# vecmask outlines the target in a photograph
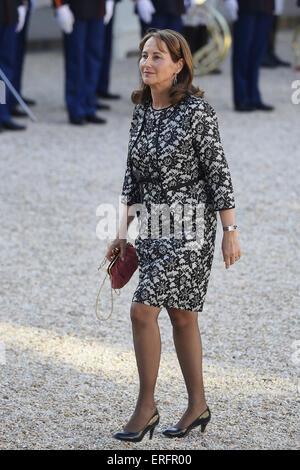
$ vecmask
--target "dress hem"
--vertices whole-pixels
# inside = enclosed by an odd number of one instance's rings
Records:
[[[181,310],[195,312],[202,312],[203,310],[203,306],[197,309],[185,308],[177,306],[172,305],[158,304],[148,303],[145,301],[132,300],[132,304],[134,302],[143,304],[148,306],[160,308],[175,308]]]

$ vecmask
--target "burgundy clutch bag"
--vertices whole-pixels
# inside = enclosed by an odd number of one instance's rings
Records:
[[[109,264],[106,270],[106,275],[103,280],[100,286],[96,299],[95,310],[97,318],[101,321],[98,311],[99,307],[98,306],[100,293],[108,274],[111,282],[110,291],[111,289],[111,309],[109,315],[103,320],[107,320],[113,312],[113,289],[118,296],[119,294],[118,289],[121,289],[130,279],[138,267],[138,260],[135,247],[131,243],[127,242],[126,248],[126,252],[124,260],[125,261],[121,261],[119,254],[119,249],[115,248],[112,253],[113,255],[113,260]],[[107,261],[106,256],[98,268],[99,271],[103,267]]]
[[[107,268],[107,271],[110,277],[111,281],[111,285],[113,289],[119,289],[123,287],[130,279],[138,267],[138,261],[135,247],[131,243],[127,242],[126,248],[126,252],[125,256],[124,261],[121,261],[119,254],[119,250],[115,249],[113,253],[115,258],[112,260]]]

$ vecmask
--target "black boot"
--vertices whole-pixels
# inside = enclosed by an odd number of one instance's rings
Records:
[[[25,111],[18,109],[20,108],[15,108],[10,110],[10,114],[15,117],[21,117],[19,118],[28,117],[28,115]]]
[[[86,116],[86,120],[88,123],[99,124],[105,124],[107,122],[106,119],[99,117],[94,114],[95,115],[88,115]]]
[[[122,97],[118,94],[113,94],[108,92],[104,93],[105,92],[99,92],[98,95],[99,98],[107,99],[116,100],[120,99]]]
[[[253,103],[252,106],[253,106],[255,110],[268,111],[273,111],[275,109],[274,106],[266,104],[262,102],[258,103]]]
[[[100,110],[110,110],[111,108],[110,106],[104,103],[100,102],[98,102],[97,105],[97,109]]]
[[[18,124],[11,120],[10,120],[2,123],[2,125],[3,129],[8,130],[14,131],[18,131],[25,130],[26,128],[26,126]]]

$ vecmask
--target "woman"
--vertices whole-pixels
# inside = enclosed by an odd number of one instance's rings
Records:
[[[157,319],[162,308],[166,307],[172,323],[175,347],[188,392],[188,407],[176,426],[163,432],[167,437],[183,437],[194,427],[201,425],[202,432],[210,419],[210,411],[206,403],[202,375],[202,348],[197,316],[202,310],[213,258],[218,212],[223,226],[230,226],[230,230],[224,232],[222,247],[226,269],[242,256],[236,230],[234,212],[234,197],[229,170],[220,141],[216,116],[212,107],[202,98],[203,93],[192,84],[193,74],[193,62],[189,47],[183,36],[172,30],[149,31],[141,41],[139,65],[142,79],[141,88],[132,92],[132,100],[135,104],[130,134],[127,164],[122,193],[122,201],[125,207],[116,238],[109,246],[105,257],[111,261],[113,248],[118,248],[123,259],[125,254],[127,229],[135,216],[131,212],[133,204],[143,204],[148,213],[151,227],[151,208],[165,203],[172,209],[189,204],[193,207],[200,203],[204,209],[202,224],[198,224],[199,230],[204,232],[203,240],[190,243],[188,235],[184,234],[181,239],[169,237],[143,237],[139,234],[135,241],[139,266],[139,283],[132,299],[131,316],[134,344],[140,383],[139,395],[134,413],[122,431],[114,434],[114,438],[130,441],[140,441],[149,430],[151,438],[159,418],[154,399],[154,392],[159,366],[161,347],[160,335]]]

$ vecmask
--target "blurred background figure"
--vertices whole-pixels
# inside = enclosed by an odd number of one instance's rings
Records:
[[[197,7],[194,0],[189,0],[185,2],[186,7],[186,11],[183,17],[183,33],[190,47],[192,54],[193,54],[207,43],[208,39],[208,31],[206,26],[205,19],[201,13],[201,9]],[[212,0],[214,4],[217,0]]]
[[[189,44],[192,54],[207,45],[209,41],[209,32],[207,27],[205,15],[203,13],[203,9],[199,8],[196,4],[196,0],[185,0],[186,12],[182,17],[183,21],[183,34],[185,38]],[[217,7],[217,0],[208,0],[204,3],[215,8]],[[219,74],[221,73],[220,68],[216,68],[210,73]]]
[[[164,29],[172,29],[182,34],[183,26],[182,16],[185,12],[185,4],[184,0],[133,0],[136,4],[135,12],[138,14],[140,20],[141,30],[141,37],[143,37],[149,28]]]
[[[111,63],[113,43],[113,30],[115,15],[115,5],[122,0],[108,0],[106,3],[106,9],[107,13],[112,9],[113,13],[109,22],[105,26],[104,36],[103,55],[103,61],[99,77],[97,93],[99,98],[116,100],[122,97],[118,94],[113,94],[109,92],[110,74]],[[98,101],[97,109],[109,109],[109,106]]]
[[[153,4],[151,0],[133,0],[134,4],[135,2],[135,7],[134,11],[138,16],[140,24],[140,34],[141,38],[145,35],[147,30],[150,26],[152,19],[153,15],[155,11]]]
[[[25,1],[24,2],[17,0],[0,0],[0,67],[10,82],[12,82],[14,77],[17,37],[17,33],[21,32],[24,26],[27,8],[27,5]],[[6,104],[0,104],[0,130],[4,129],[13,131],[24,130],[25,126],[15,123],[12,119],[10,111],[10,104],[12,100],[11,93],[6,90]]]
[[[23,98],[26,104],[30,106],[34,106],[36,101],[22,96],[22,82],[24,66],[24,62],[27,49],[28,32],[30,20],[31,15],[34,8],[35,0],[27,0],[27,6],[25,18],[24,26],[21,31],[17,33],[16,42],[15,62],[12,83],[14,87]],[[28,117],[27,113],[19,108],[17,100],[11,95],[11,99],[9,104],[10,108],[10,112],[12,116],[19,117]]]
[[[232,64],[234,110],[246,112],[257,110],[268,111],[272,111],[275,107],[263,103],[259,89],[259,69],[262,58],[267,48],[272,22],[274,10],[274,0],[225,0],[225,5],[233,22],[233,41]]]
[[[272,24],[269,36],[268,46],[261,63],[261,66],[270,68],[274,68],[280,66],[289,67],[291,66],[290,62],[285,61],[279,58],[275,52],[276,42],[276,38],[280,16],[283,12],[285,0],[275,0],[275,7],[273,16],[272,20]]]
[[[103,61],[103,56],[105,36],[104,25],[104,17],[107,24],[110,20],[113,12],[110,8],[106,16],[105,0],[86,0],[82,1],[74,0],[52,0],[55,8],[58,22],[64,34],[65,72],[65,96],[68,114],[70,123],[76,125],[82,125],[86,123],[102,124],[107,123],[105,119],[96,115],[97,103],[97,89]]]

